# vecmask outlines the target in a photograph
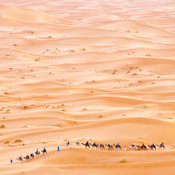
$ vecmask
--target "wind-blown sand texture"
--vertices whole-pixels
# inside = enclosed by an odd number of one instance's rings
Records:
[[[0,175],[35,175],[39,174],[46,175],[51,174],[72,175],[76,174],[125,175],[156,175],[175,174],[175,1],[165,0],[156,1],[150,0],[117,0],[113,1],[101,0],[78,0],[74,1],[36,0],[0,0]],[[67,140],[74,144],[76,140],[103,143],[115,143],[119,141],[122,146],[131,145],[133,141],[138,144],[165,143],[167,150],[147,151],[135,151],[125,152],[89,149],[65,149],[59,152],[56,151],[58,145],[65,145]],[[20,155],[24,155],[44,146],[48,149],[49,154],[27,163],[20,163],[15,159]],[[10,159],[14,159],[14,164],[10,166]]]

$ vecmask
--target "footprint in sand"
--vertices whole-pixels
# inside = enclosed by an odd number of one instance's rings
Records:
[[[87,111],[87,108],[83,108],[82,111]]]
[[[112,74],[117,74],[115,73],[119,70],[116,69],[114,70],[113,70]]]
[[[72,50],[68,50],[70,51],[68,52],[75,53],[75,50],[71,49]]]

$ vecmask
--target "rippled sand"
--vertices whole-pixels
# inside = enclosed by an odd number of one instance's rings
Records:
[[[76,174],[125,175],[162,175],[175,173],[175,59],[175,4],[173,0],[150,1],[144,0],[136,0],[132,1],[126,0],[109,1],[105,0],[89,1],[78,0],[74,1],[62,0],[57,2],[49,0],[27,1],[0,0],[0,137],[0,175],[34,175],[39,174],[46,175],[51,174],[72,175]],[[147,146],[153,142],[157,144],[164,142],[167,150],[145,151],[131,151],[125,152],[89,149],[73,148],[77,140],[101,143],[120,143],[123,147],[133,143],[140,144],[144,142]],[[24,155],[44,146],[48,149],[49,154],[27,163],[20,163],[15,159],[20,155]],[[66,149],[64,146],[68,139],[71,143],[71,149]],[[60,152],[56,151],[58,145],[62,147]],[[14,164],[10,166],[10,159],[14,160]]]

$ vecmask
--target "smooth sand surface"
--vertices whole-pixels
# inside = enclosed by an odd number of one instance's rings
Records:
[[[163,0],[157,1],[149,0],[110,0],[92,0],[88,1],[80,0],[73,1],[35,0],[28,1],[24,0],[0,0],[0,175],[35,175],[39,174],[46,175],[52,174],[73,175],[81,174],[120,175],[156,175],[175,174],[175,0]],[[152,143],[159,144],[164,141],[166,150],[130,151],[112,151],[80,148],[75,148],[76,140],[102,143],[120,143],[123,147],[133,143],[140,144],[144,143],[147,145]],[[37,148],[41,149],[45,146],[48,150],[48,154],[29,162],[20,163],[15,159],[20,155],[24,156]],[[68,140],[72,143],[70,148],[64,147]],[[10,159],[14,160],[14,164],[10,166]],[[56,151],[59,144],[61,151]]]

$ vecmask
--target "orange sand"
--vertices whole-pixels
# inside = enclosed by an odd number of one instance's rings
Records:
[[[29,1],[23,0],[17,2],[13,0],[0,0],[0,103],[0,162],[0,175],[35,175],[39,174],[46,175],[52,174],[71,175],[77,174],[124,175],[156,175],[175,174],[175,48],[175,0],[162,0],[158,1],[148,0],[124,0],[109,1],[105,0],[89,1],[78,0],[74,1],[34,0]],[[133,142],[139,144],[143,143],[148,144],[165,142],[166,150],[148,151],[137,151],[123,152],[90,149],[65,149],[64,145],[68,139],[72,143],[73,148],[76,140],[103,143],[115,143],[119,141],[122,146],[129,145]],[[49,154],[28,163],[20,163],[15,159],[20,155],[24,155],[44,146],[48,149]],[[57,145],[61,146],[62,151],[56,152]],[[10,158],[14,159],[14,164],[10,165]]]

